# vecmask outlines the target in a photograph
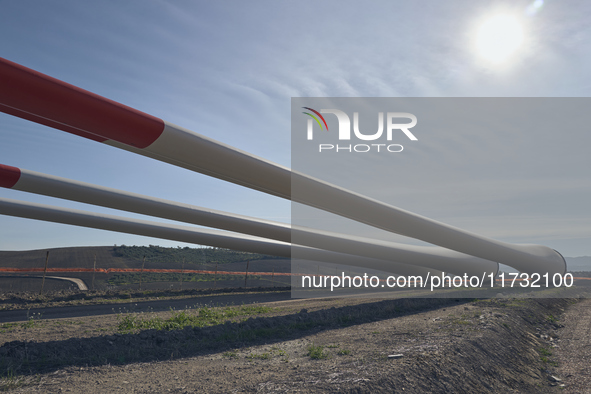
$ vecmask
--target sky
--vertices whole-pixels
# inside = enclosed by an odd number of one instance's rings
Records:
[[[291,166],[291,97],[566,97],[585,98],[591,94],[591,28],[585,15],[591,14],[591,3],[583,1],[344,1],[251,1],[108,1],[94,2],[29,0],[3,3],[0,20],[0,56],[284,166]],[[462,204],[434,206],[431,199],[437,193],[453,201],[450,189],[435,182],[424,189],[400,190],[399,206],[510,242],[539,243],[555,248],[566,256],[591,255],[591,210],[585,208],[591,194],[591,183],[583,170],[591,164],[582,147],[591,142],[582,132],[567,137],[577,150],[560,152],[578,169],[572,175],[530,171],[518,179],[497,171],[494,184],[478,175],[496,169],[470,164],[469,144],[459,144],[454,155],[458,168],[467,166],[490,198],[472,199],[469,207]],[[290,202],[7,115],[0,114],[0,163],[71,179],[230,212],[290,223]],[[0,250],[24,250],[71,246],[134,245],[191,246],[177,242],[3,216],[0,220]],[[505,56],[484,47],[482,28],[497,16],[513,19],[520,30],[507,39],[516,48]],[[145,219],[147,217],[2,188],[1,197]],[[506,217],[528,217],[525,221],[512,220],[510,225],[490,214],[492,204],[503,209]],[[527,135],[518,140],[524,145],[533,137],[536,145],[545,150],[552,139]],[[483,132],[475,136],[484,146],[497,147],[497,140]],[[532,198],[544,200],[546,204],[530,204]],[[503,150],[507,158],[514,150]],[[552,194],[559,187],[561,195]]]

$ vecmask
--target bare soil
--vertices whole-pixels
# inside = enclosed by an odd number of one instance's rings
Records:
[[[591,393],[591,300],[588,299],[572,305],[560,319],[561,328],[555,332],[556,336],[549,338],[551,345],[551,350],[554,356],[553,359],[557,365],[555,369],[556,375],[565,385],[563,393]]]
[[[382,300],[356,298],[292,300],[262,304],[271,307],[268,312],[253,317],[239,318],[215,326],[167,331],[143,329],[124,334],[116,327],[125,315],[105,315],[64,319],[31,319],[25,322],[0,324],[0,389],[17,393],[105,392],[124,393],[231,393],[236,392],[269,393],[273,392],[334,393],[506,393],[587,392],[588,377],[581,362],[578,367],[561,357],[572,348],[580,348],[576,361],[589,360],[589,302],[560,299],[514,299],[502,298],[489,300],[419,299]],[[142,316],[168,317],[173,312],[151,312]],[[575,324],[585,310],[588,326]],[[573,341],[586,334],[586,347]],[[46,300],[47,305],[62,305],[63,301]]]

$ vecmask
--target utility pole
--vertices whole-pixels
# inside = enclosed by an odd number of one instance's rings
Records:
[[[40,296],[42,293],[43,289],[46,275],[48,263],[49,251],[46,252],[46,257],[44,271],[41,288],[39,294]]]
[[[247,283],[248,271],[249,265],[249,261],[247,261],[247,263],[245,275],[245,282],[244,286],[246,289]]]
[[[216,265],[214,277],[214,288],[217,288],[217,279],[218,265],[218,261],[216,261]]]
[[[143,258],[142,267],[140,272],[139,289],[141,292],[142,288],[142,277],[145,263],[145,259],[146,257],[144,254]]]
[[[95,251],[94,258],[94,265],[93,269],[92,284],[92,289],[94,292],[95,287],[94,286],[95,281],[96,265],[96,253]]]
[[[180,289],[182,292],[183,277],[185,261],[185,258],[183,258],[181,273],[180,280]]]

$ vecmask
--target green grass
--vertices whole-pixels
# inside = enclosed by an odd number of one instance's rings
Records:
[[[15,329],[18,325],[18,323],[2,323],[4,324],[0,324],[0,333],[6,333],[11,331]]]
[[[287,362],[289,358],[288,354],[283,350],[275,346],[271,347],[271,348],[269,352],[265,352],[260,354],[252,353],[246,356],[247,359],[252,360],[258,359],[261,360],[266,360],[270,359],[274,357],[284,357],[283,361]]]
[[[551,351],[547,348],[540,348],[540,350],[539,351],[542,356],[550,356],[552,355]]]
[[[271,357],[270,353],[266,353],[258,354],[252,353],[248,355],[247,358],[251,360],[258,359],[266,360],[271,358]]]
[[[547,348],[539,348],[538,351],[539,352],[541,361],[545,364],[547,364],[553,366],[558,366],[557,362],[550,359],[551,355],[552,357],[552,352]]]
[[[337,354],[340,355],[347,355],[351,354],[351,351],[347,349],[343,349],[339,350]]]
[[[308,351],[307,355],[312,359],[320,360],[321,359],[326,359],[330,357],[329,353],[325,351],[323,346],[318,346],[311,344],[313,345],[309,345],[307,349]]]
[[[558,317],[557,319],[556,317],[552,315],[548,315],[546,318],[549,322],[554,323],[558,321]]]
[[[236,262],[244,262],[248,260],[275,259],[279,259],[277,257],[253,253],[243,252],[220,248],[204,247],[206,248],[191,248],[187,247],[183,248],[171,248],[154,245],[147,246],[130,246],[122,245],[114,248],[114,252],[116,256],[142,261],[145,255],[147,264],[152,261],[181,263],[184,260],[189,268],[196,263],[209,262],[218,262],[222,264]]]
[[[204,307],[193,311],[185,311],[173,312],[172,316],[166,319],[159,317],[146,318],[139,314],[135,314],[119,315],[117,330],[121,332],[130,332],[149,329],[164,330],[169,331],[182,329],[188,326],[195,327],[203,327],[217,325],[221,324],[233,318],[268,313],[273,309],[265,306],[241,306],[239,307],[213,308]]]
[[[52,322],[54,326],[67,325],[81,325],[85,323],[82,321],[69,321],[65,320],[67,321],[54,321]]]
[[[164,282],[179,282],[181,277],[181,273],[159,273],[145,272],[143,273],[127,273],[115,274],[106,282],[110,285],[115,285],[119,286],[123,285],[138,284],[140,281],[140,275],[142,283]],[[237,280],[244,280],[244,275],[224,275],[222,270],[217,275],[211,274],[183,273],[183,282],[210,282],[226,280],[234,281]],[[260,279],[260,276],[252,275],[248,275],[249,280]]]
[[[35,375],[31,376],[16,375],[12,370],[8,370],[5,374],[0,376],[0,392],[6,392],[11,391],[15,389],[24,387],[32,385],[38,383],[40,380],[39,376]]]
[[[288,357],[287,353],[283,350],[277,347],[273,346],[271,349],[271,353],[275,354],[276,355],[281,356]]]
[[[22,328],[28,329],[26,328],[32,328],[38,325],[39,325],[43,324],[38,320],[36,320],[32,317],[31,317],[25,322],[20,324]]]

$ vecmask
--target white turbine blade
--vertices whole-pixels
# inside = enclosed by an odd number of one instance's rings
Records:
[[[293,235],[300,245],[341,253],[432,268],[438,270],[445,269],[449,272],[461,274],[479,275],[483,272],[496,274],[498,267],[497,263],[438,247],[415,246],[396,243],[299,227],[290,228],[288,224],[258,219],[156,198],[54,176],[0,164],[0,184],[13,189],[131,212],[236,232],[290,243]]]

